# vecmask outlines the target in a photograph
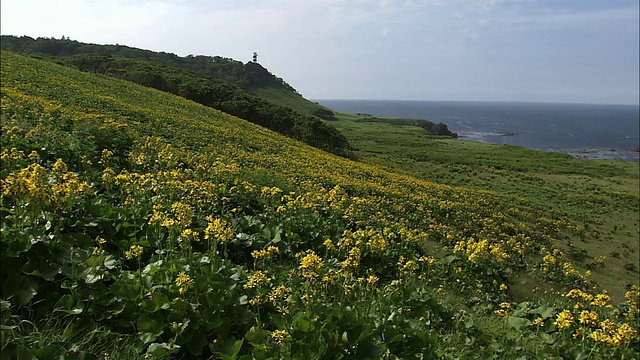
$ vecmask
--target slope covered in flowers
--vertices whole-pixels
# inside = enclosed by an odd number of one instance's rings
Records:
[[[581,230],[565,219],[548,217],[497,193],[450,187],[386,171],[322,152],[245,121],[168,94],[9,53],[2,52],[2,355],[31,354],[40,358],[85,355],[120,357],[285,358],[484,358],[583,356],[606,357],[637,352],[637,288],[630,289],[624,302],[614,306],[605,292],[593,291],[588,275],[577,270],[554,242],[563,234]],[[507,295],[512,274],[525,271],[574,290],[559,300],[542,296],[515,303]],[[125,340],[129,346],[113,347],[114,339]]]

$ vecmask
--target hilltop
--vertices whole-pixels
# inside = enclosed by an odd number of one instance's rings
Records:
[[[350,156],[350,147],[343,135],[336,133],[330,123],[320,123],[316,118],[331,121],[337,119],[334,111],[304,98],[298,91],[281,78],[274,75],[257,62],[243,63],[233,59],[219,56],[191,55],[183,57],[164,52],[157,52],[121,45],[107,45],[89,44],[67,39],[19,37],[5,35],[0,37],[2,49],[38,56],[43,56],[80,70],[103,74],[132,81],[142,85],[173,93],[242,118],[303,141],[313,146],[344,156]],[[417,120],[387,118],[383,120],[368,116],[367,121],[382,121],[402,124],[409,121],[433,134],[457,137],[443,123],[435,124],[427,120]],[[288,123],[282,124],[283,118]]]
[[[184,70],[188,70],[210,78],[219,80],[278,105],[290,107],[296,111],[306,115],[313,115],[325,119],[331,119],[333,111],[306,99],[295,89],[281,78],[274,75],[257,62],[244,62],[221,56],[191,55],[183,57],[170,53],[158,52],[121,45],[104,45],[84,43],[69,39],[41,38],[34,39],[27,36],[20,37],[3,34],[0,38],[0,47],[4,50],[9,50],[26,54],[35,54],[43,56],[54,57],[59,59],[75,55],[98,54],[107,54],[119,57],[150,62]]]
[[[605,224],[583,225],[606,214],[588,211],[594,203],[609,214],[638,214],[638,194],[626,187],[638,178],[605,163],[584,168],[579,159],[520,150],[519,160],[496,157],[499,148],[428,136],[418,127],[378,121],[359,122],[344,115],[337,125],[357,143],[363,163],[336,156],[223,112],[165,92],[4,51],[1,64],[2,228],[0,263],[2,287],[2,357],[219,358],[223,359],[278,358],[633,358],[639,349],[637,330],[638,287],[618,280],[599,285],[592,277],[609,275],[610,260],[581,252],[581,246],[612,247],[594,236],[605,232]],[[567,165],[575,175],[592,178],[614,176],[620,183],[613,192],[599,186],[559,185],[565,179],[556,170]],[[419,134],[414,140],[428,145],[430,158],[418,149],[399,157],[395,135]],[[564,190],[572,190],[567,205],[550,212],[543,202]],[[619,228],[605,239],[637,253],[637,245],[614,234],[631,230]],[[621,288],[615,300],[604,288]],[[636,267],[619,272],[638,273]],[[620,262],[629,255],[619,252]]]

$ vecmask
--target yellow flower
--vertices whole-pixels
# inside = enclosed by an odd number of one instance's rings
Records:
[[[400,272],[403,274],[410,274],[419,269],[419,265],[414,261],[412,260],[408,260],[403,264],[400,262],[398,263]]]
[[[205,239],[212,239],[216,240],[221,243],[227,242],[233,238],[233,231],[230,226],[230,225],[226,220],[218,219],[212,219],[209,217],[210,222],[205,230]]]
[[[181,227],[188,227],[191,223],[191,219],[193,211],[190,205],[179,202],[175,202],[171,208],[176,218],[175,225]]]
[[[55,172],[61,173],[65,173],[69,170],[67,170],[67,165],[63,162],[61,158],[58,158],[51,169]]]
[[[181,233],[181,237],[184,239],[195,241],[199,240],[198,239],[199,233],[194,231],[190,229],[186,229]]]
[[[336,248],[331,239],[326,239],[323,244],[326,248],[328,250],[335,250]]]
[[[609,334],[614,332],[615,330],[615,325],[610,319],[606,319],[600,323],[600,326],[602,330]]]
[[[502,291],[506,291],[508,288],[508,286],[504,284],[501,284],[499,288]]]
[[[591,332],[587,337],[597,342],[608,342],[609,336],[604,333],[601,329],[596,329],[598,330]]]
[[[28,157],[30,160],[34,161],[40,158],[40,155],[34,150],[32,150]],[[10,150],[14,150],[16,149],[12,149]]]
[[[346,270],[347,268],[356,269],[359,265],[360,263],[361,253],[360,249],[356,247],[353,247],[349,252],[348,256],[344,261],[340,262],[340,264],[341,268]]]
[[[554,323],[559,329],[570,328],[574,320],[573,315],[570,310],[564,310],[559,314],[558,315],[556,320]]]
[[[593,299],[593,295],[586,293],[579,289],[573,289],[568,292],[565,296],[569,298],[581,298],[586,301],[592,301]]]
[[[161,226],[164,227],[169,228],[174,226],[176,224],[175,220],[167,218],[166,218],[162,221]]]
[[[576,330],[577,331],[573,334],[573,338],[575,339],[578,339],[583,333],[585,329],[582,327],[581,327]]]
[[[635,328],[632,328],[629,324],[625,323],[619,327],[616,332],[614,336],[616,345],[626,344],[633,340],[636,336],[638,332]]]
[[[277,345],[280,346],[284,345],[285,340],[289,335],[287,331],[283,330],[275,330],[271,335],[272,338]]]
[[[179,292],[180,294],[184,294],[188,289],[192,288],[194,284],[194,280],[190,278],[190,276],[184,272],[180,272],[177,276],[175,282],[176,286],[180,287],[179,288]]]
[[[107,149],[103,149],[102,152],[101,157],[98,163],[104,166],[108,166],[113,155],[113,154],[114,153]]]
[[[537,326],[541,327],[544,326],[544,320],[540,317],[538,317],[532,322],[532,326]]]
[[[423,256],[418,259],[419,262],[425,262],[429,265],[433,265],[437,262],[436,261],[435,257],[431,256]]]
[[[302,276],[307,279],[318,277],[320,268],[324,265],[324,261],[312,250],[307,250],[305,255],[304,255],[300,261],[299,270],[302,270]],[[300,256],[305,253],[299,253]]]
[[[153,207],[153,213],[151,217],[148,222],[151,225],[156,223],[160,223],[164,222],[165,216],[163,212],[162,213],[163,208],[163,204],[154,204]]]
[[[388,243],[385,239],[382,234],[378,233],[377,233],[371,237],[367,243],[370,248],[371,252],[374,253],[384,251],[388,244]]]
[[[184,284],[186,284],[192,281],[192,280],[189,275],[184,272],[180,272],[177,276],[175,282],[176,286],[180,287]]]
[[[249,289],[268,284],[271,280],[265,274],[258,270],[259,271],[255,271],[253,275],[251,276],[249,280],[244,286],[245,289]]]
[[[601,307],[606,306],[609,301],[610,301],[610,297],[607,294],[605,290],[602,294],[600,294],[596,295],[594,299],[591,303],[591,305]]]
[[[252,258],[257,259],[265,258],[269,256],[270,255],[268,251],[266,250],[255,250],[251,252],[251,254]]]
[[[125,256],[127,259],[138,258],[141,256],[144,250],[142,246],[136,245],[132,245],[130,248],[130,250],[125,252]]]
[[[276,302],[284,300],[288,297],[289,293],[288,289],[283,285],[279,285],[276,289],[272,290],[268,296],[269,300],[270,301],[275,304]]]
[[[590,326],[597,326],[599,322],[599,317],[597,313],[595,312],[591,312],[587,310],[583,310],[579,316],[579,322],[582,324]]]
[[[253,306],[258,305],[264,302],[264,299],[262,294],[258,294],[253,298],[249,300],[249,304]]]

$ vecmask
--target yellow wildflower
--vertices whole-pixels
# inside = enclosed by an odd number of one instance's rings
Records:
[[[599,322],[599,317],[597,313],[595,312],[591,312],[587,310],[583,310],[579,316],[579,322],[582,324],[590,326],[597,326]]]
[[[610,300],[610,298],[606,292],[605,290],[602,294],[600,294],[596,295],[594,299],[591,303],[591,305],[601,307],[606,306],[607,304]]]
[[[249,300],[249,304],[253,306],[258,305],[264,302],[264,299],[262,294],[258,294],[253,298]]]
[[[179,202],[175,202],[171,208],[176,218],[175,225],[181,227],[188,227],[191,223],[191,219],[193,211],[190,205]]]
[[[283,330],[275,330],[271,335],[272,338],[277,345],[280,346],[284,345],[285,340],[289,335],[287,331]]]
[[[184,294],[188,289],[192,288],[194,284],[194,280],[190,278],[190,276],[184,272],[180,272],[177,276],[175,282],[176,286],[180,287],[179,288],[179,292],[180,294]]]
[[[221,243],[227,242],[233,238],[233,231],[230,226],[230,225],[226,220],[218,219],[212,219],[209,217],[210,222],[205,230],[205,239],[212,239],[216,240]]]
[[[181,286],[190,282],[192,282],[192,280],[189,275],[184,272],[180,272],[177,276],[175,282],[176,286],[180,287]]]
[[[305,254],[300,261],[299,270],[302,270],[302,276],[307,279],[318,277],[320,268],[324,265],[322,258],[317,255],[313,250],[307,250]]]
[[[279,301],[285,300],[288,296],[289,295],[289,291],[284,285],[280,285],[275,289],[270,292],[268,296],[269,300],[270,301],[275,304]]]
[[[272,280],[265,275],[265,274],[258,270],[259,271],[255,271],[253,275],[251,276],[249,280],[244,286],[245,289],[249,289],[268,284],[268,283]]]
[[[563,310],[557,317],[555,322],[554,323],[559,329],[570,328],[574,320],[573,315],[570,310]]]
[[[336,248],[331,239],[326,239],[323,244],[326,248],[328,250],[335,250]]]
[[[142,255],[143,251],[143,247],[138,245],[132,245],[130,248],[130,250],[125,252],[125,256],[127,259],[131,259],[135,257],[138,258]]]
[[[188,240],[197,241],[198,239],[199,233],[194,231],[190,229],[186,229],[181,233],[181,237],[184,239]]]

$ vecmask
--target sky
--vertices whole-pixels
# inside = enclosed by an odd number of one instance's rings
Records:
[[[181,55],[218,55],[248,62],[256,51],[259,63],[294,87],[308,99],[373,99],[455,101],[510,101],[639,104],[639,4],[636,0],[274,0],[1,0],[0,32],[4,35],[59,38],[63,36],[82,42],[125,45]]]

